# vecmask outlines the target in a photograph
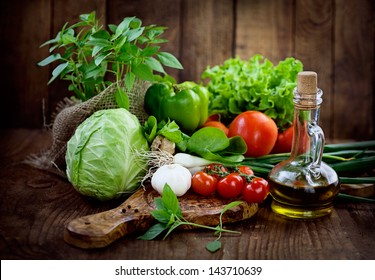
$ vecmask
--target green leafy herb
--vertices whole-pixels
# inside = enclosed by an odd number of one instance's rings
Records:
[[[294,107],[293,102],[293,90],[296,86],[296,79],[298,72],[303,71],[303,66],[301,62],[293,58],[287,58],[275,66],[271,62],[260,55],[256,55],[246,61],[237,57],[226,60],[222,65],[217,65],[213,67],[209,67],[202,73],[202,79],[208,79],[207,87],[211,94],[210,99],[209,108],[210,114],[219,113],[226,119],[230,120],[243,111],[251,110],[255,110],[263,112],[274,120],[280,129],[286,128],[292,123]]]
[[[220,218],[219,225],[215,227],[212,227],[190,222],[186,220],[183,216],[180,208],[178,199],[168,184],[165,184],[161,198],[159,197],[154,198],[154,202],[157,208],[150,213],[158,222],[149,229],[148,231],[138,238],[144,240],[152,240],[164,232],[167,231],[163,239],[165,239],[172,231],[180,226],[185,225],[202,228],[213,230],[218,237],[214,241],[207,244],[206,249],[211,252],[215,252],[221,248],[221,242],[218,240],[221,238],[222,232],[235,233],[241,233],[236,231],[227,230],[223,228],[222,215],[228,210],[241,204],[241,201],[235,201],[230,203],[223,208],[220,214]]]
[[[66,23],[56,37],[44,43],[41,47],[50,45],[49,51],[50,55],[38,63],[39,66],[45,66],[55,62],[60,62],[52,72],[52,76],[48,83],[49,84],[58,78],[69,81],[68,90],[73,91],[78,98],[84,101],[98,94],[114,81],[118,83],[123,79],[127,92],[132,89],[136,79],[154,81],[154,71],[167,75],[164,66],[180,69],[184,68],[177,58],[166,52],[160,52],[160,44],[168,41],[160,37],[167,28],[154,25],[142,26],[142,21],[135,17],[125,17],[119,25],[110,24],[107,31],[100,25],[95,13],[80,15],[80,21],[70,26]],[[125,90],[119,88],[116,93],[116,100],[119,106],[126,108],[130,105]]]
[[[219,240],[215,240],[211,242],[210,241],[207,245],[206,243],[206,249],[211,252],[213,253],[221,249],[221,245],[222,245],[220,241]]]
[[[180,150],[195,154],[205,159],[212,161],[216,161],[229,164],[241,162],[244,158],[243,154],[246,152],[247,147],[242,137],[236,136],[228,138],[223,131],[217,128],[211,127],[203,127],[195,132],[190,136],[185,135],[184,140],[177,144]]]
[[[157,135],[160,135],[175,143],[178,143],[182,141],[182,133],[179,127],[175,122],[176,121],[167,121],[169,122],[162,121],[158,123],[156,118],[153,115],[149,116],[143,127],[144,133],[149,143],[151,143]]]

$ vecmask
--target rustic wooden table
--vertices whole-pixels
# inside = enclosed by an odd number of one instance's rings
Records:
[[[39,151],[50,145],[51,139],[48,131],[19,129],[14,130],[2,131],[0,139],[0,255],[1,259],[88,259],[208,259],[256,259],[260,260],[273,259],[313,260],[318,259],[375,259],[375,204],[361,203],[351,203],[336,199],[333,213],[328,217],[310,221],[297,221],[281,218],[271,211],[267,201],[254,216],[247,220],[231,225],[231,229],[241,231],[241,235],[224,235],[222,239],[223,248],[215,253],[209,253],[203,246],[214,239],[212,231],[198,230],[173,232],[166,240],[144,241],[138,240],[136,235],[127,236],[118,240],[106,248],[85,250],[74,247],[64,242],[63,235],[65,226],[74,218],[114,208],[124,201],[101,203],[88,200],[78,194],[66,180],[54,174],[34,168],[22,163],[26,156]]]

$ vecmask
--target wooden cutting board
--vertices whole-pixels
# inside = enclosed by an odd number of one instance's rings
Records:
[[[157,192],[150,187],[145,189],[141,188],[138,190],[119,206],[111,210],[91,215],[80,217],[69,222],[65,229],[64,236],[64,240],[70,244],[80,248],[99,248],[107,246],[116,240],[130,233],[139,232],[139,236],[157,221],[151,216],[151,211],[155,209],[154,198],[160,196]],[[217,226],[219,222],[220,211],[229,203],[234,200],[230,200],[217,197],[203,197],[190,191],[179,199],[180,207],[183,215],[188,221],[209,226]],[[223,223],[231,223],[250,218],[258,211],[258,204],[252,204],[244,202],[242,204],[231,209],[225,212],[222,217]]]

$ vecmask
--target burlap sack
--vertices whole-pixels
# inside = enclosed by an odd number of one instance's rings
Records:
[[[74,133],[79,124],[83,122],[87,118],[96,111],[106,109],[118,108],[115,98],[115,93],[117,88],[117,84],[113,84],[100,93],[87,101],[78,103],[66,98],[58,106],[58,111],[53,119],[52,128],[52,144],[50,148],[37,154],[30,155],[25,161],[28,164],[40,169],[49,171],[65,177],[65,161],[66,147],[67,143]],[[130,103],[129,111],[137,116],[141,124],[145,122],[147,115],[143,108],[144,100],[144,95],[151,83],[144,81],[136,81],[131,92],[127,92]],[[120,87],[124,89],[124,85],[121,81]]]

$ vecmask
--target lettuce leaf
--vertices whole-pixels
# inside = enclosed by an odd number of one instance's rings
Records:
[[[293,120],[294,105],[293,104],[293,91],[297,84],[297,73],[303,70],[303,64],[298,60],[292,57],[287,58],[274,66],[271,61],[265,58],[261,55],[257,54],[252,57],[248,60],[243,60],[238,57],[228,59],[222,64],[207,68],[202,74],[201,78],[209,80],[206,85],[210,93],[209,113],[212,114],[220,113],[224,119],[230,120],[240,113],[249,110],[255,110],[263,112],[275,121],[280,131],[290,126]]]

